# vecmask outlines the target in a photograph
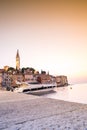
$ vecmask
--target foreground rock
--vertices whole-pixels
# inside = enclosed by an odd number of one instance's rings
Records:
[[[37,96],[28,95],[15,93],[10,92],[0,91],[0,130],[22,130],[87,130],[87,105],[79,104],[75,103],[71,103],[58,100],[44,98],[40,98]]]

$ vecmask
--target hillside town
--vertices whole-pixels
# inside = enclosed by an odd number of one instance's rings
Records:
[[[16,59],[16,66],[15,68],[7,66],[3,66],[5,67],[2,69],[0,69],[0,88],[6,88],[8,91],[9,89],[8,90],[9,86],[11,88],[15,88],[17,85],[22,83],[23,82],[28,82],[26,83],[32,82],[36,82],[44,84],[44,83],[47,84],[56,82],[57,86],[58,87],[68,85],[68,83],[67,76],[62,75],[56,76],[50,75],[49,72],[48,72],[41,70],[41,72],[36,71],[35,69],[31,67],[21,68],[20,67],[20,59],[19,50],[17,50]]]

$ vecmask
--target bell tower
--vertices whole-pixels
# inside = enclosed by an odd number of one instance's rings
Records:
[[[19,70],[20,68],[20,61],[19,50],[17,50],[16,59],[16,69]]]

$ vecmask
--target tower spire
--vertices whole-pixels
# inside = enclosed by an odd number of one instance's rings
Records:
[[[19,50],[17,48],[16,60],[16,69],[19,70],[20,68],[20,61]]]

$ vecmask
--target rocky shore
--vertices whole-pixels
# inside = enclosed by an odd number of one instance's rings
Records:
[[[87,105],[76,103],[67,102],[60,100],[51,99],[47,98],[42,98],[38,96],[29,95],[25,94],[10,92],[0,90],[0,130],[87,130]]]

